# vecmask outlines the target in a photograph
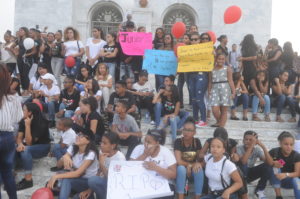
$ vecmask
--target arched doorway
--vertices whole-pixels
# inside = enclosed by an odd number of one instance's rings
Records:
[[[112,5],[102,5],[100,6],[94,10],[91,19],[91,28],[98,27],[99,27],[103,30],[104,34],[108,33],[109,32],[118,32],[118,27],[121,22],[122,24],[123,18],[122,14],[120,11],[116,6]]]
[[[180,21],[186,24],[187,30],[188,30],[191,25],[195,24],[195,18],[191,11],[192,10],[187,9],[183,6],[182,6],[177,5],[170,9],[165,15],[163,21],[163,26],[166,32],[169,33],[173,24]]]

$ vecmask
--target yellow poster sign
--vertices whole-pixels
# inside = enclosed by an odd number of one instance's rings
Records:
[[[214,50],[212,41],[207,43],[193,45],[181,46],[179,46],[177,52],[178,50],[178,67],[177,72],[189,72],[212,71],[214,66],[214,56],[213,52]]]

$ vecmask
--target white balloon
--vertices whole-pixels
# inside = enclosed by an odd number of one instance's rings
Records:
[[[34,40],[31,38],[26,38],[23,43],[26,50],[29,50],[33,48],[34,46]]]

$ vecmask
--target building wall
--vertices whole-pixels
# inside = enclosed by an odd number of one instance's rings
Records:
[[[68,25],[72,24],[72,6],[73,0],[15,0],[15,18],[14,29],[17,30],[22,26],[27,26],[25,27],[32,28],[36,26],[34,25],[39,25],[41,29],[46,26],[48,26],[50,31],[55,31],[59,29],[62,29]]]
[[[217,35],[224,34],[228,35],[229,41],[229,45],[233,43],[239,43],[248,32],[254,34],[257,43],[264,46],[267,41],[270,37],[271,29],[271,16],[272,0],[253,0],[249,1],[241,0],[148,0],[148,4],[146,8],[140,8],[139,4],[139,0],[50,0],[16,0],[15,21],[15,30],[22,26],[33,27],[37,24],[42,28],[47,25],[50,31],[55,31],[70,25],[76,27],[79,31],[84,42],[91,34],[91,18],[94,12],[100,7],[106,4],[113,5],[119,9],[122,14],[124,22],[127,13],[132,13],[134,22],[139,26],[145,26],[148,31],[154,32],[156,28],[162,26],[163,20],[169,10],[180,7],[191,13],[195,18],[195,22],[198,26],[201,33],[210,30],[214,31]],[[223,19],[224,10],[231,5],[236,5],[240,6],[243,12],[241,20],[235,24],[225,25]]]
[[[264,46],[266,45],[268,40],[271,36],[271,29],[272,7],[272,0],[253,0],[249,1],[241,0],[212,0],[213,4],[212,26],[212,30],[216,32],[217,35],[224,34],[228,36],[230,46],[233,43],[240,44],[240,43],[245,35],[250,33],[254,35],[257,44]],[[233,5],[238,5],[242,10],[242,15],[241,19],[237,23],[228,25],[224,24],[223,16],[226,8]]]

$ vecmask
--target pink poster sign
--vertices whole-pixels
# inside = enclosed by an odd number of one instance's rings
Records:
[[[129,55],[133,55],[140,56],[144,55],[144,51],[147,49],[152,49],[152,33],[134,32],[120,32],[119,37],[119,41],[123,50],[124,54]]]

